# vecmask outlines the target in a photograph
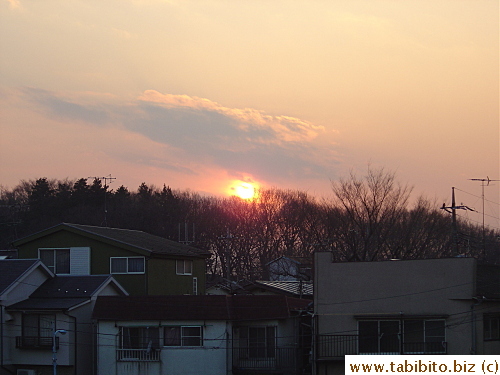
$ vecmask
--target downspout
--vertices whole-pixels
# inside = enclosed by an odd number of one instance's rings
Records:
[[[149,265],[148,267],[150,257],[145,257],[145,269],[144,278],[145,295],[149,295],[149,275],[150,277],[149,269]]]
[[[226,373],[227,375],[231,375],[232,373],[232,364],[230,358],[232,358],[233,345],[230,348],[230,344],[228,327],[229,325],[227,320],[226,322]]]
[[[15,373],[4,366],[4,306],[0,304],[0,353],[1,351],[0,358],[0,367],[4,370],[14,375],[15,375]]]
[[[78,346],[78,342],[77,337],[78,339],[77,319],[76,317],[71,315],[67,312],[64,312],[65,315],[71,318],[73,318],[74,322],[74,374],[77,374],[78,364],[78,349],[77,351]]]
[[[312,374],[316,374],[317,372],[317,342],[318,338],[317,331],[317,317],[314,312],[311,315],[312,334],[311,347],[311,354],[312,370]]]
[[[479,301],[477,297],[472,298],[476,300],[476,302],[471,305],[471,346],[470,353],[471,355],[475,355],[477,350],[476,333],[476,328],[475,313],[474,308],[482,303],[484,299],[484,297],[480,300]]]

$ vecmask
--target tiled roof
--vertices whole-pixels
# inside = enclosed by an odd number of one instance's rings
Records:
[[[8,310],[67,310],[89,301],[112,277],[109,275],[86,275],[84,276],[57,276],[48,280],[43,284],[27,299],[10,306]]]
[[[38,288],[29,298],[73,298],[90,297],[112,276],[106,275],[86,275],[82,276],[57,276],[47,281]]]
[[[0,295],[11,285],[18,279],[39,260],[36,259],[4,259],[0,261]]]
[[[63,223],[18,240],[14,242],[15,246],[31,241],[41,236],[61,230],[65,229],[85,235],[89,235],[96,236],[102,240],[106,240],[130,246],[137,249],[157,254],[165,255],[199,257],[206,257],[211,254],[207,251],[186,245],[141,231],[136,230],[102,227],[67,223]]]
[[[184,295],[172,296],[154,296],[98,297],[94,310],[93,318],[103,320],[231,320],[247,320],[280,319],[290,317],[290,310],[306,309],[310,301],[281,296],[267,295],[256,296],[240,295],[231,296],[215,295],[194,296]]]
[[[29,298],[29,299],[19,302],[8,307],[8,310],[12,310],[16,311],[23,310],[67,310],[89,301],[89,298]]]
[[[257,286],[261,286],[267,289],[272,290],[278,292],[288,293],[295,296],[304,296],[313,297],[313,282],[287,281],[256,281],[255,284]]]

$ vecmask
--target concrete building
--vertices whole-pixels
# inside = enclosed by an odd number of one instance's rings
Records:
[[[333,263],[330,252],[320,252],[315,255],[314,309],[316,317],[316,339],[315,354],[317,375],[344,373],[344,356],[350,354],[500,354],[500,267],[479,265],[474,258],[460,258],[417,260],[401,260],[374,262]]]

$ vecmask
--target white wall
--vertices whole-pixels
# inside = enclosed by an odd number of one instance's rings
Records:
[[[146,321],[128,322],[114,322],[99,321],[98,326],[98,357],[97,361],[98,375],[132,375],[143,373],[154,375],[196,375],[200,374],[209,375],[227,374],[227,362],[226,333],[230,331],[230,326],[223,321],[174,321],[150,322]],[[191,326],[204,326],[204,346],[199,348],[161,347],[161,361],[144,363],[143,364],[128,362],[116,362],[116,348],[119,326],[142,326],[157,327],[172,325],[180,326],[184,325]]]
[[[51,277],[41,266],[35,268],[30,272],[20,278],[19,282],[11,289],[8,292],[1,295],[0,300],[2,311],[4,328],[3,357],[4,365],[12,364],[12,354],[15,347],[15,335],[17,331],[13,316],[7,312],[5,310],[4,306],[9,306],[26,299],[42,284]]]
[[[15,336],[22,336],[22,315],[20,311],[12,314],[14,318],[8,325],[9,345],[11,348],[11,363],[17,365],[52,365],[52,349],[41,350],[32,349],[19,349],[15,348]],[[63,329],[69,333],[63,335],[59,334],[59,349],[57,353],[57,361],[58,365],[74,365],[74,345],[70,344],[74,342],[74,325],[71,319],[65,315],[61,313],[56,314],[56,326],[58,330]]]

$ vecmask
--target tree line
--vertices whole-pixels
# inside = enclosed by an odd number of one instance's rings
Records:
[[[397,181],[394,173],[369,168],[367,174],[361,177],[351,173],[348,177],[332,182],[332,196],[328,199],[319,199],[297,190],[261,189],[255,199],[246,200],[236,197],[207,197],[191,191],[174,190],[165,185],[161,188],[143,183],[133,192],[123,185],[114,190],[98,179],[57,180],[44,177],[19,183],[15,188],[0,190],[0,247],[8,250],[15,239],[63,222],[140,230],[211,251],[207,272],[233,278],[253,280],[267,278],[266,263],[281,256],[311,258],[314,251],[331,251],[333,261],[375,261],[391,259],[418,259],[457,256],[470,256],[489,263],[500,263],[500,231],[488,229],[459,220],[456,227],[452,227],[451,215],[423,196],[411,202],[411,187]]]

